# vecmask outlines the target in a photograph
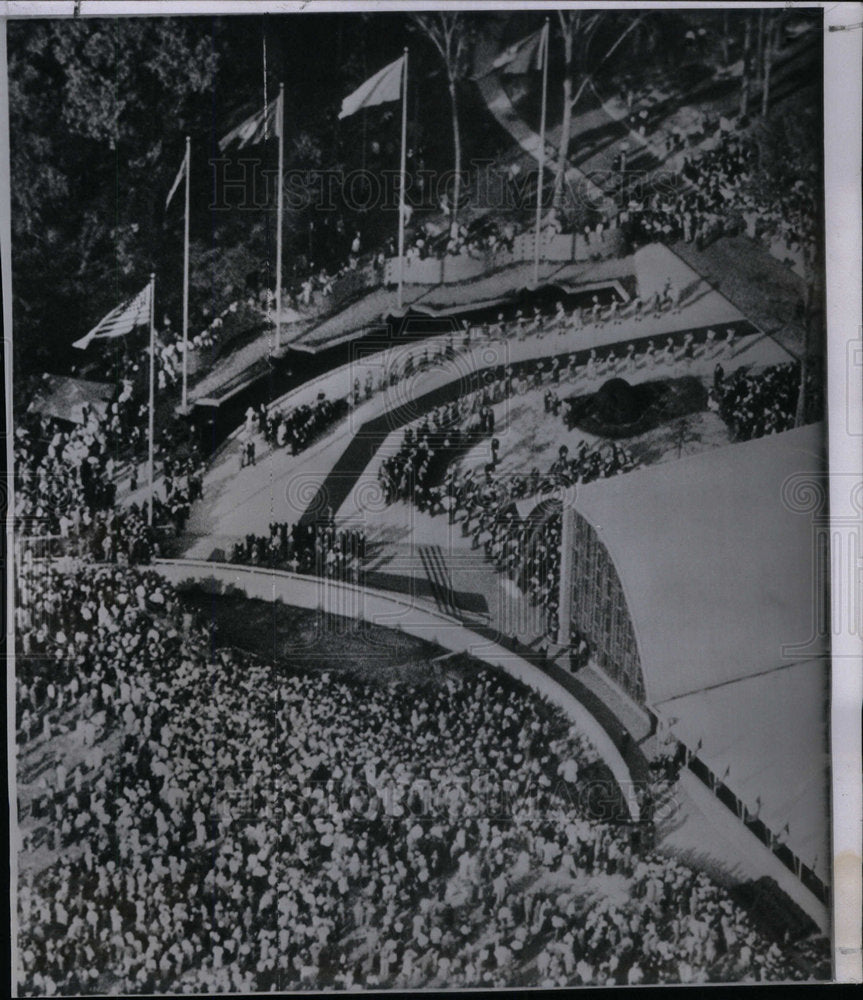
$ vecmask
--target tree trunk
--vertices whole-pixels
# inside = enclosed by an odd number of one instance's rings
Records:
[[[755,77],[757,85],[760,87],[763,79],[763,60],[765,41],[765,14],[763,10],[759,10],[758,14],[757,29],[757,39],[755,53]]]
[[[775,26],[771,25],[771,27],[767,34],[765,42],[761,112],[762,118],[766,118],[769,106],[769,93],[773,54],[773,49],[775,41]]]
[[[747,16],[745,23],[744,48],[743,55],[743,68],[741,86],[740,114],[743,118],[748,114],[751,83],[752,63],[752,16]]]
[[[461,146],[456,84],[454,79],[450,79],[449,88],[451,103],[453,130],[454,154],[454,169],[455,173],[453,201],[452,222],[457,221],[461,187]]]
[[[558,165],[555,180],[553,205],[559,207],[563,197],[570,139],[572,111],[572,56],[573,40],[571,31],[564,34],[564,52],[565,58],[563,86],[563,113]]]
[[[729,30],[728,13],[726,9],[723,14],[723,24],[721,44],[722,51],[723,65],[727,67],[729,63]]]

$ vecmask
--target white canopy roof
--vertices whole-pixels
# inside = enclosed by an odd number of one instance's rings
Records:
[[[674,735],[697,753],[701,760],[807,864],[829,881],[827,729],[829,714],[829,669],[825,638],[815,637],[820,583],[814,558],[817,528],[810,512],[794,501],[794,483],[818,487],[825,446],[823,425],[818,424],[719,449],[578,487],[574,505],[596,529],[616,565],[633,623],[648,699]]]
[[[823,426],[815,425],[717,449],[578,487],[575,507],[592,524],[611,555],[621,580],[638,643],[648,699],[654,705],[746,676],[824,654],[823,641],[813,639],[818,594],[813,577],[814,528],[810,514],[795,511],[783,497],[783,486],[794,474],[817,476],[823,462]]]

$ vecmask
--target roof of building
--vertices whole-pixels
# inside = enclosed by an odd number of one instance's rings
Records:
[[[35,396],[28,407],[28,410],[73,423],[83,423],[82,407],[87,406],[99,413],[105,413],[114,388],[109,384],[62,376],[45,375]]]
[[[825,882],[830,882],[829,809],[829,749],[825,724],[829,702],[829,668],[826,659],[801,662],[672,701],[665,706],[665,717],[674,736],[685,743],[725,784]]]
[[[681,740],[804,861],[829,881],[826,732],[829,713],[829,667],[823,629],[817,628],[825,579],[816,562],[817,524],[800,494],[823,487],[825,437],[823,425],[817,424],[657,465],[577,488],[574,507],[593,525],[614,562],[625,595],[638,646],[647,699],[677,739]]]
[[[784,493],[796,475],[817,477],[823,465],[824,434],[819,424],[717,449],[578,487],[574,506],[593,526],[615,562],[635,630],[649,702],[654,704],[824,653],[823,642],[813,640],[818,594],[814,584],[813,560],[814,532],[810,514],[800,512]]]

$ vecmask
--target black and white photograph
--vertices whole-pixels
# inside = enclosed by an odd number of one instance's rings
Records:
[[[788,983],[854,978],[861,914],[843,917],[838,896],[859,891],[859,815],[848,842],[835,810],[854,808],[835,748],[839,707],[856,719],[845,741],[859,786],[859,708],[836,694],[860,669],[842,636],[860,636],[863,486],[839,464],[838,434],[860,447],[862,431],[837,393],[863,397],[860,316],[837,327],[833,214],[825,91],[831,51],[853,54],[863,31],[828,26],[825,5],[301,4],[56,4],[6,14],[2,157],[9,155],[3,261],[9,473],[6,481],[12,989],[16,997]]]

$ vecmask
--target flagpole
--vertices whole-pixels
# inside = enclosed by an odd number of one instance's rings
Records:
[[[186,412],[188,407],[187,390],[188,355],[188,310],[189,288],[189,222],[190,200],[190,138],[187,134],[186,139],[185,185],[184,259],[183,270],[183,313],[182,320],[183,328],[182,389],[182,412]]]
[[[277,243],[276,266],[276,331],[275,348],[278,353],[281,348],[281,310],[282,288],[282,226],[283,202],[284,129],[284,84],[280,82],[277,117],[278,139],[278,181],[277,204]]]
[[[539,284],[540,234],[545,157],[545,138],[547,95],[549,19],[546,18],[542,42],[543,48],[543,74],[540,137],[540,147],[538,157],[537,199],[535,231],[534,278],[534,286]]]
[[[404,58],[402,96],[401,150],[400,169],[399,223],[398,236],[399,270],[398,297],[398,309],[403,308],[404,264],[404,229],[405,201],[406,149],[407,115],[407,84],[408,62],[408,48],[404,47]]]
[[[155,282],[155,273],[151,273],[150,278],[150,351],[149,384],[148,440],[148,525],[152,526],[153,522],[154,488],[154,366],[155,344],[155,311],[154,304]]]

